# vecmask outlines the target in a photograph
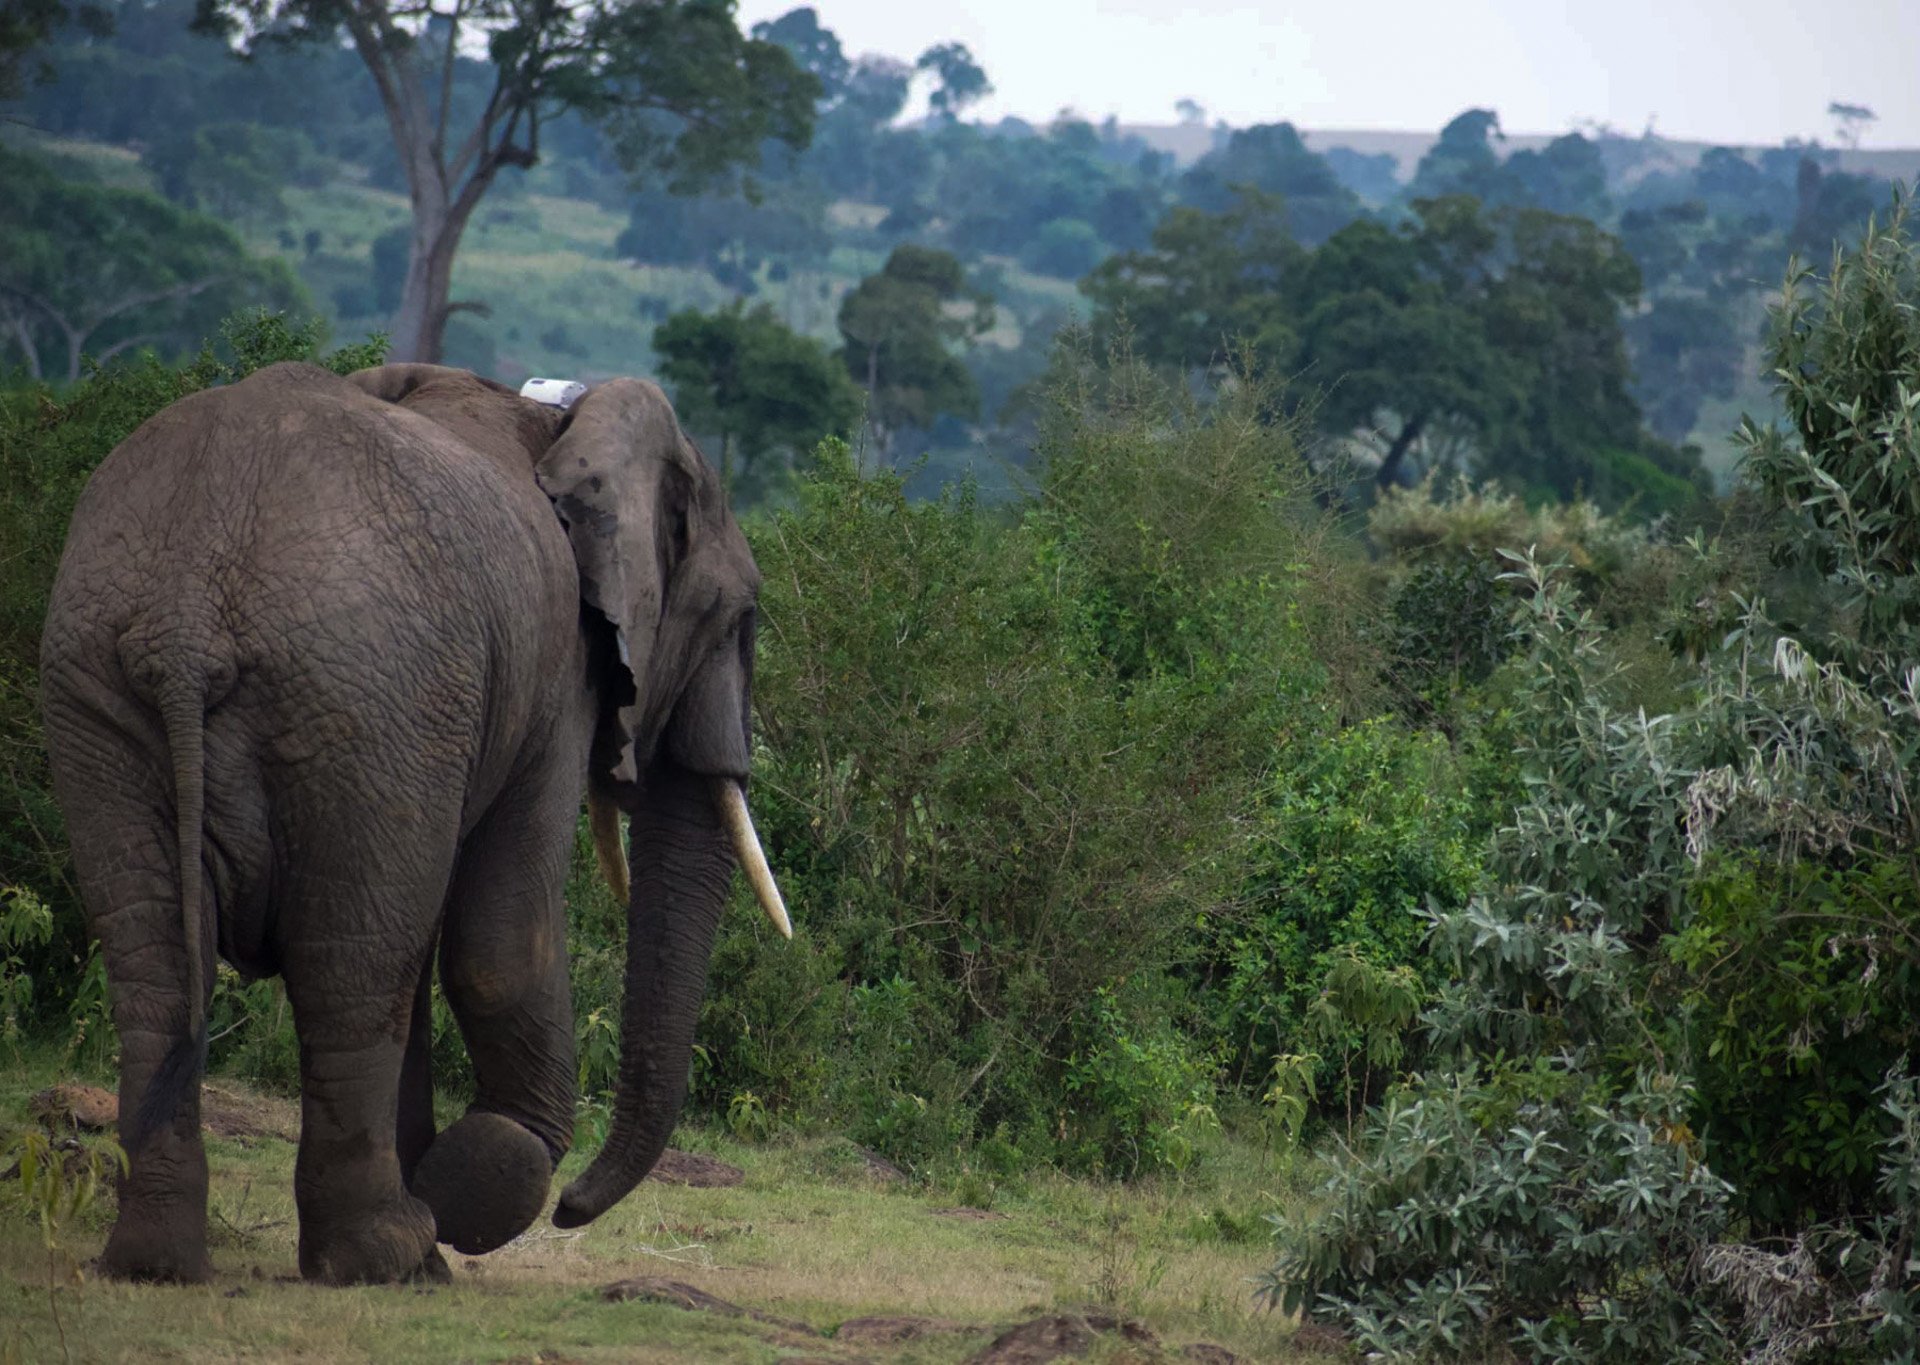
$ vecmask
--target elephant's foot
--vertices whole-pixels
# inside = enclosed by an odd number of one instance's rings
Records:
[[[440,1240],[466,1255],[483,1254],[504,1245],[531,1225],[545,1205],[552,1172],[552,1159],[545,1144],[530,1131],[500,1114],[471,1112],[436,1137],[414,1171],[411,1190],[432,1209]]]
[[[453,1273],[445,1259],[436,1246],[429,1251],[421,1263],[412,1274],[407,1277],[407,1282],[418,1285],[427,1284],[450,1284],[453,1280]]]
[[[131,1281],[192,1284],[204,1283],[212,1277],[213,1269],[206,1248],[204,1221],[196,1227],[184,1226],[187,1221],[161,1222],[131,1218],[123,1213],[112,1229],[106,1246],[95,1266],[103,1277]]]
[[[314,1227],[303,1213],[299,1251],[299,1267],[305,1279],[331,1284],[390,1283],[404,1281],[429,1270],[428,1261],[437,1258],[434,1217],[428,1207],[419,1200],[402,1194],[398,1199],[346,1219]]]

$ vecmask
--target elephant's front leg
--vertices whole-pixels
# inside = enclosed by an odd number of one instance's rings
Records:
[[[571,1144],[576,1088],[563,889],[580,799],[570,766],[515,782],[465,842],[442,932],[441,979],[471,1056],[478,1092],[467,1114],[435,1139],[410,1179],[410,1188],[433,1209],[441,1240],[467,1255],[492,1251],[527,1229],[545,1206],[553,1169]]]

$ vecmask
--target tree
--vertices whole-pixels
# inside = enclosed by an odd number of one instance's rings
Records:
[[[246,50],[273,39],[325,40],[344,32],[376,85],[412,204],[412,236],[402,300],[393,322],[393,353],[396,360],[437,361],[449,317],[461,304],[449,301],[453,260],[472,213],[503,170],[537,164],[542,126],[564,111],[577,111],[607,130],[628,172],[657,179],[677,193],[697,190],[754,158],[767,139],[805,146],[820,85],[777,44],[740,35],[730,0],[575,0],[198,0],[196,25],[231,35]],[[483,104],[469,111],[453,97],[461,52],[484,38],[491,79]]]
[[[1247,186],[1282,197],[1288,223],[1294,238],[1310,246],[1318,243],[1361,214],[1360,199],[1342,183],[1327,160],[1308,149],[1292,124],[1284,122],[1234,130],[1224,146],[1207,154],[1180,179],[1181,200],[1210,213],[1226,210],[1239,187]]]
[[[1840,142],[1848,148],[1857,148],[1861,134],[1868,126],[1877,121],[1877,115],[1870,107],[1833,100],[1828,106],[1827,113],[1836,120],[1836,134]]]
[[[161,194],[181,206],[210,212],[226,220],[256,219],[277,224],[288,216],[282,193],[289,183],[315,185],[328,179],[332,169],[317,155],[309,138],[295,130],[241,122],[212,122],[196,128],[167,130],[149,143],[141,161],[153,174]]]
[[[1317,418],[1331,437],[1363,433],[1381,443],[1377,480],[1384,487],[1403,481],[1429,438],[1444,434],[1470,449],[1476,472],[1566,497],[1583,488],[1610,501],[1698,482],[1697,458],[1647,438],[1631,393],[1620,315],[1638,297],[1639,275],[1622,245],[1589,221],[1527,208],[1487,209],[1468,195],[1415,202],[1411,218],[1395,226],[1361,219],[1308,252],[1286,234],[1277,197],[1243,190],[1233,208],[1217,216],[1176,208],[1155,233],[1153,250],[1112,258],[1081,285],[1096,306],[1095,328],[1110,332],[1124,315],[1139,356],[1180,367],[1217,365],[1235,343],[1250,344],[1259,362],[1317,386]]]
[[[72,22],[98,37],[112,31],[112,12],[103,5],[65,0],[0,0],[0,101],[18,97],[31,75],[44,79],[49,70],[45,62],[34,58],[35,51],[46,43],[57,30]]]
[[[1384,205],[1396,199],[1402,189],[1397,160],[1391,153],[1362,153],[1346,146],[1336,146],[1327,149],[1322,155],[1328,166],[1341,183],[1368,204]]]
[[[860,393],[826,345],[790,330],[764,303],[748,311],[740,300],[710,315],[689,309],[674,315],[654,330],[653,346],[660,359],[659,373],[671,388],[676,409],[684,425],[698,433],[719,435],[721,477],[730,490],[736,486],[734,455],[739,455],[738,482],[755,475],[764,456],[776,452],[791,455],[811,449],[828,435],[846,436],[860,415]]]
[[[1478,107],[1463,112],[1448,123],[1418,165],[1408,193],[1409,199],[1434,198],[1458,194],[1471,195],[1486,202],[1503,199],[1503,168],[1491,142],[1504,138],[1496,112]]]
[[[776,44],[785,49],[801,69],[812,75],[820,84],[819,102],[829,106],[841,98],[853,69],[836,35],[821,25],[816,11],[811,5],[794,9],[773,20],[756,23],[751,31],[753,39]]]
[[[1796,178],[1796,214],[1787,242],[1794,252],[1815,257],[1827,256],[1839,245],[1851,246],[1860,236],[1871,214],[1888,206],[1888,186],[1867,176],[1838,171],[1825,171],[1812,156],[1801,157]]]
[[[1072,279],[1085,274],[1106,254],[1104,245],[1095,229],[1083,219],[1062,217],[1052,219],[1041,226],[1022,253],[1022,264],[1033,272]]]
[[[1124,319],[1134,353],[1142,359],[1182,370],[1219,364],[1233,345],[1245,342],[1269,360],[1291,354],[1297,340],[1282,305],[1284,287],[1308,255],[1287,230],[1284,204],[1276,195],[1242,189],[1223,213],[1209,214],[1185,205],[1170,210],[1154,231],[1149,249],[1108,257],[1081,282],[1080,289],[1093,303],[1095,331],[1108,341]]]
[[[933,74],[936,84],[929,97],[929,106],[935,118],[950,122],[958,118],[963,109],[991,93],[993,88],[985,73],[964,44],[951,42],[928,48],[916,61],[914,71]]]
[[[1479,434],[1514,400],[1513,375],[1489,337],[1485,316],[1474,304],[1468,270],[1447,269],[1437,236],[1424,213],[1413,230],[1397,230],[1372,222],[1355,223],[1328,240],[1307,261],[1296,286],[1297,346],[1283,363],[1322,389],[1320,420],[1331,430],[1375,432],[1385,440],[1376,477],[1381,488],[1396,485],[1418,440],[1445,431]]]
[[[635,196],[628,225],[616,239],[615,250],[624,258],[655,264],[701,264],[731,288],[750,294],[757,286],[754,275],[767,261],[789,269],[817,264],[833,246],[826,220],[826,198],[813,183],[795,177],[772,184],[753,204],[710,195],[674,196],[647,190]]]
[[[1543,150],[1518,150],[1506,161],[1504,179],[1512,202],[1528,204],[1558,214],[1583,217],[1599,221],[1609,216],[1606,169],[1597,143],[1575,132],[1552,140]]]
[[[0,149],[0,288],[0,356],[25,368],[30,376],[73,382],[81,377],[87,355],[100,362],[146,346],[182,352],[218,331],[220,319],[251,304],[285,309],[302,301],[300,288],[282,262],[253,260],[225,225],[142,192],[72,182],[32,157]]]
[[[925,428],[941,413],[972,418],[978,411],[978,393],[974,381],[951,347],[991,328],[994,314],[991,299],[968,292],[959,260],[946,252],[907,243],[894,249],[880,272],[861,281],[842,301],[838,322],[843,341],[841,356],[847,371],[866,389],[869,421],[883,452],[894,433],[906,426]]]

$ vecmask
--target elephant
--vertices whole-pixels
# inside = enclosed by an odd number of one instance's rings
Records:
[[[716,924],[738,861],[779,931],[792,932],[746,808],[758,572],[717,478],[650,381],[609,379],[562,411],[460,370],[406,363],[341,375],[291,362],[176,401],[128,436],[95,471],[74,512],[42,635],[42,709],[56,797],[65,815],[88,926],[100,944],[121,1051],[119,1138],[129,1158],[101,1267],[114,1277],[189,1282],[207,1279],[207,1168],[198,1113],[216,952],[245,977],[282,976],[299,1038],[301,1122],[294,1180],[302,1276],[331,1284],[446,1277],[439,1241],[474,1255],[502,1246],[538,1218],[573,1131],[576,1083],[563,888],[584,792],[600,865],[628,904],[623,1033],[609,1133],[602,1150],[559,1197],[553,1222],[579,1227],[619,1201],[653,1167],[679,1117]],[[428,1061],[435,954],[442,985],[472,1059],[477,1094],[463,1117],[436,1133]]]

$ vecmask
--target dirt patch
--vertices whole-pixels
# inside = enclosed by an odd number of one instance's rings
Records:
[[[75,1129],[86,1131],[104,1131],[117,1125],[117,1097],[101,1088],[66,1082],[41,1091],[29,1099],[29,1112],[50,1130]]]
[[[1240,1358],[1232,1352],[1223,1347],[1208,1343],[1192,1343],[1183,1348],[1181,1354],[1184,1359],[1197,1362],[1197,1365],[1238,1365]]]
[[[211,1083],[202,1085],[201,1109],[204,1129],[220,1137],[244,1139],[271,1137],[291,1142],[298,1140],[299,1122],[297,1106],[288,1100],[258,1095]],[[35,1094],[29,1102],[30,1113],[51,1130],[107,1131],[117,1126],[117,1096],[103,1088],[76,1083],[61,1083]]]
[[[600,1296],[610,1302],[644,1301],[665,1303],[691,1311],[711,1312],[726,1317],[744,1317],[803,1336],[816,1338],[822,1335],[807,1324],[733,1304],[690,1285],[662,1277],[644,1276],[620,1281],[601,1287]]]
[[[648,1178],[662,1183],[700,1188],[730,1187],[740,1185],[744,1178],[743,1170],[710,1156],[667,1149],[656,1163]]]
[[[937,1208],[928,1211],[934,1216],[951,1218],[967,1221],[1003,1221],[1007,1218],[1006,1214],[978,1208],[962,1206],[963,1207]]]
[[[300,1127],[298,1103],[284,1098],[260,1095],[215,1084],[202,1084],[202,1118],[204,1127],[216,1135],[229,1138],[270,1137],[297,1144]]]
[[[1323,1353],[1345,1355],[1351,1346],[1350,1339],[1339,1329],[1323,1323],[1313,1322],[1303,1322],[1293,1335],[1292,1343],[1296,1348]]]
[[[905,1316],[871,1316],[846,1320],[832,1334],[836,1342],[864,1345],[894,1345],[945,1334],[973,1332],[983,1330],[971,1325],[933,1318]]]
[[[1100,1313],[1048,1315],[1006,1330],[981,1351],[968,1358],[967,1365],[1046,1365],[1050,1362],[1082,1356],[1092,1347],[1097,1336],[1113,1334],[1151,1350],[1159,1345],[1156,1335],[1141,1322]]]

